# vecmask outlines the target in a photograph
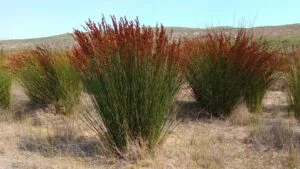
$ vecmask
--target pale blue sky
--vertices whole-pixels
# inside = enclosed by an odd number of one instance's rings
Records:
[[[80,28],[89,17],[95,21],[100,21],[102,13],[108,18],[112,13],[118,17],[125,16],[130,19],[133,19],[139,15],[140,22],[144,24],[153,26],[157,23],[161,23],[166,26],[194,27],[221,26],[238,26],[241,20],[245,22],[244,24],[252,26],[279,25],[285,24],[300,23],[300,0],[177,0],[121,0],[83,0],[79,1],[75,0],[0,0],[0,39],[33,38],[55,35],[74,31],[73,28]]]

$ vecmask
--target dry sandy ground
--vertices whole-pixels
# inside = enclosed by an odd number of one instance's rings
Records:
[[[53,114],[51,108],[25,108],[28,100],[22,91],[15,87],[13,95],[14,104],[12,112],[16,113],[2,111],[0,122],[0,169],[8,169],[13,168],[24,169],[89,168],[141,168],[184,169],[201,168],[216,169],[220,168],[233,169],[254,168],[252,169],[279,168],[300,168],[300,151],[296,148],[292,151],[262,146],[258,147],[246,141],[250,134],[258,124],[250,121],[247,125],[234,125],[228,119],[227,121],[209,118],[200,118],[201,111],[194,106],[194,102],[186,90],[180,96],[178,102],[185,104],[180,110],[182,114],[187,114],[181,117],[181,121],[176,127],[167,137],[164,143],[158,149],[155,153],[154,157],[145,156],[143,160],[131,161],[118,160],[106,157],[98,153],[99,149],[97,139],[83,123],[78,122],[78,116],[66,117]],[[300,127],[296,121],[287,115],[287,98],[285,93],[280,91],[269,91],[264,100],[264,114],[259,117],[260,121],[273,121],[280,120],[292,125],[295,131],[299,131]],[[26,117],[19,116],[26,113]],[[244,116],[243,113],[239,116]],[[243,109],[236,110],[243,111]]]

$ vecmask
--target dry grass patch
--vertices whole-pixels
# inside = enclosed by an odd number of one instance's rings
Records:
[[[20,150],[25,151],[36,152],[46,157],[61,156],[84,157],[94,157],[101,156],[100,146],[97,139],[92,137],[82,135],[82,131],[80,131],[78,127],[70,122],[66,122],[65,124],[61,124],[57,126],[55,125],[51,128],[47,128],[43,131],[40,130],[31,132],[31,135],[22,137],[20,139],[20,144],[19,146]]]
[[[0,133],[0,149],[3,153],[0,156],[0,166],[4,166],[7,168],[91,168],[128,168],[132,169],[174,168],[192,169],[205,168],[227,168],[234,169],[247,168],[251,169],[262,168],[286,168],[286,166],[293,166],[297,160],[295,153],[285,154],[280,151],[272,150],[265,152],[249,148],[243,141],[250,134],[251,126],[232,126],[227,121],[199,119],[196,121],[185,121],[179,124],[169,135],[162,146],[158,149],[153,157],[145,156],[139,160],[122,160],[104,156],[97,150],[97,146],[93,141],[98,138],[73,117],[64,119],[63,116],[44,112],[39,112],[34,117],[29,117],[22,121],[18,122],[14,121],[9,123],[1,122],[0,127],[5,128],[4,132]],[[39,125],[34,121],[40,121]],[[48,119],[51,121],[44,121]]]
[[[281,150],[270,148],[265,151],[258,151],[249,144],[245,144],[244,140],[249,136],[252,130],[252,125],[233,125],[228,121],[198,116],[191,121],[192,116],[188,115],[166,138],[163,144],[155,151],[154,156],[148,156],[145,153],[142,159],[130,160],[118,159],[103,155],[94,141],[99,138],[77,118],[76,114],[67,118],[59,114],[55,115],[52,108],[38,108],[32,111],[24,120],[20,121],[13,120],[7,121],[0,121],[0,129],[5,129],[0,131],[0,167],[7,169],[15,168],[24,169],[30,169],[34,168],[39,169],[68,169],[79,168],[104,169],[108,168],[117,169],[121,168],[132,169],[151,169],[156,168],[179,169],[211,169],[215,168],[234,169],[259,169],[272,168],[276,169],[287,168],[297,168],[299,166],[299,152],[295,148],[291,151]],[[190,105],[181,109],[182,113],[193,111],[197,114],[201,110],[196,107],[191,106],[194,98],[180,99],[185,97],[179,96],[178,101]],[[285,116],[274,116],[274,119],[270,119],[269,112],[260,117],[265,121],[274,121],[275,118],[285,122],[292,122]],[[14,106],[21,107],[26,100],[23,94],[14,92],[14,97],[19,100],[14,102]],[[271,103],[272,94],[265,97],[270,100],[266,102],[270,107],[276,105],[282,97],[274,97]],[[87,98],[83,101],[91,111],[93,107],[87,96],[83,98]],[[299,131],[299,125],[294,121],[289,127]],[[181,95],[188,92],[189,91],[182,91]]]
[[[235,106],[232,111],[229,117],[228,116],[228,121],[233,125],[247,125],[251,123],[251,120],[253,116],[253,114],[251,114],[247,106],[248,105],[242,104],[238,104],[240,105]]]
[[[223,137],[219,135],[219,137],[207,140],[202,141],[196,140],[199,138],[194,138],[190,140],[191,152],[190,157],[192,161],[196,163],[196,165],[200,168],[208,168],[212,169],[223,168],[225,167],[224,156],[224,148],[222,142]]]
[[[61,115],[55,115],[45,112],[42,114],[37,113],[34,117],[28,117],[21,121],[1,122],[0,127],[6,131],[0,133],[0,158],[0,166],[6,168],[54,168],[107,168],[106,165],[115,159],[107,159],[101,152],[99,148],[97,137],[87,130],[86,126],[72,116],[70,119],[65,118]],[[40,124],[36,125],[35,121],[42,118],[46,118],[49,120],[46,124],[42,119]]]
[[[281,120],[277,120],[275,121],[267,122],[265,121],[256,129],[251,132],[249,137],[246,140],[246,142],[250,143],[255,147],[265,147],[265,149],[269,149],[273,148],[278,150],[283,149],[290,150],[295,149],[299,149],[300,147],[300,135],[299,128],[296,128],[295,125],[280,121]]]

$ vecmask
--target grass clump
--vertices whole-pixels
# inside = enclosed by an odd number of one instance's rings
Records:
[[[60,51],[52,51],[47,48],[39,48],[39,47],[34,50],[23,52],[16,56],[11,59],[10,63],[10,67],[12,71],[20,81],[21,84],[24,88],[26,93],[34,103],[41,104],[54,104],[55,108],[58,113],[67,114],[71,113],[73,108],[79,101],[81,90],[80,78],[75,69],[68,58],[68,54],[64,52]]]
[[[5,57],[3,50],[1,50],[0,53],[0,108],[9,108],[11,99],[11,84],[12,80],[11,75],[8,70],[4,67],[4,63],[6,58]]]
[[[135,144],[140,148],[147,150],[153,150],[172,123],[174,114],[170,109],[174,96],[181,83],[181,79],[179,73],[179,44],[175,42],[170,42],[163,27],[154,30],[149,27],[141,26],[137,18],[135,21],[129,21],[125,18],[121,18],[119,22],[116,21],[115,17],[111,17],[113,25],[107,24],[103,16],[102,22],[98,25],[91,21],[87,22],[86,32],[76,30],[75,35],[78,44],[74,47],[74,54],[73,61],[77,68],[82,72],[84,84],[88,93],[92,95],[98,117],[92,116],[89,112],[85,117],[90,122],[92,127],[97,130],[98,134],[105,137],[111,150],[120,156],[127,151],[130,145]],[[93,123],[96,117],[100,123]]]
[[[300,59],[299,61],[300,54],[300,50],[298,49],[293,49],[293,51],[288,55],[291,57],[290,59],[292,63],[291,63],[289,68],[287,71],[287,76],[289,88],[289,92],[291,103],[291,109],[293,110],[294,114],[295,117],[300,120]]]
[[[280,61],[277,55],[277,51],[270,48],[267,42],[261,39],[259,40],[255,40],[253,35],[248,32],[244,29],[241,29],[236,33],[229,34],[225,32],[209,32],[202,37],[199,37],[195,39],[185,39],[183,49],[188,58],[186,76],[194,92],[196,99],[199,101],[203,108],[207,109],[212,115],[223,116],[227,116],[235,105],[240,101],[244,100],[251,112],[256,112],[260,111],[263,97],[266,91],[275,79],[274,77],[275,72],[280,68]]]

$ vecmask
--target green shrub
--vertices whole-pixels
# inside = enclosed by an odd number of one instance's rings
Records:
[[[255,40],[253,35],[250,34],[243,29],[241,29],[235,34],[228,34],[224,32],[220,32],[208,33],[202,37],[194,39],[186,39],[184,42],[183,51],[188,58],[187,71],[186,76],[194,92],[195,96],[202,106],[214,115],[222,115],[227,116],[230,112],[232,107],[241,100],[244,100],[249,108],[253,112],[257,112],[261,111],[262,100],[265,93],[274,80],[276,80],[274,74],[279,70],[281,63],[276,50],[270,48],[267,42],[262,40]]]
[[[122,18],[118,24],[113,16],[112,19],[114,28],[107,24],[103,18],[102,24],[97,25],[91,21],[87,23],[87,28],[88,32],[75,31],[75,37],[78,43],[74,50],[73,62],[81,70],[83,77],[83,81],[88,93],[92,95],[95,106],[100,119],[101,123],[93,123],[96,117],[90,114],[84,116],[90,122],[92,127],[98,129],[98,134],[103,133],[111,150],[121,156],[124,151],[128,150],[129,145],[136,143],[142,148],[148,150],[153,150],[172,123],[174,114],[170,109],[175,94],[181,83],[181,79],[179,75],[179,47],[177,43],[170,43],[163,28],[157,28],[155,33],[150,27],[140,27],[138,19],[134,22]]]
[[[0,108],[8,108],[10,106],[11,94],[10,95],[11,89],[11,82],[12,80],[11,75],[3,66],[5,58],[3,51],[0,51]]]
[[[80,78],[75,69],[70,62],[68,58],[66,53],[62,52],[56,52],[49,49],[43,48],[38,48],[35,50],[21,53],[20,57],[14,57],[11,61],[11,65],[12,69],[16,76],[20,81],[25,90],[26,93],[34,103],[41,104],[54,104],[58,113],[67,114],[71,113],[73,107],[78,104],[81,91],[80,84]],[[16,63],[22,63],[20,64],[14,64]]]

